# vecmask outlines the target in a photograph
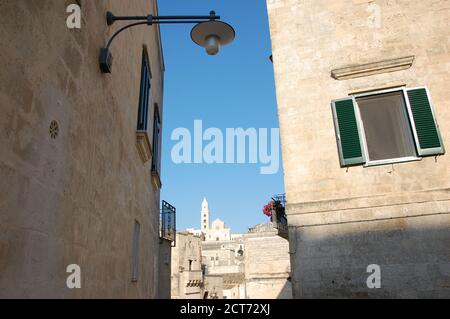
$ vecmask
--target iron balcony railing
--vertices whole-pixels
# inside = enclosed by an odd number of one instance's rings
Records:
[[[286,212],[286,198],[285,194],[279,194],[281,195],[276,195],[272,197],[273,202],[272,209],[271,221],[273,225],[278,231],[279,236],[284,238],[288,238],[288,222]]]
[[[161,238],[171,241],[175,247],[176,241],[176,208],[165,201],[162,201],[162,206],[160,220],[160,225],[161,229],[160,230]]]

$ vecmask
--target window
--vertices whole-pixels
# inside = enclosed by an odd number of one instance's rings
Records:
[[[151,171],[153,186],[159,189],[163,186],[162,185],[160,177],[160,158],[161,154],[160,150],[161,136],[161,123],[159,109],[157,104],[155,102],[154,106],[153,133],[152,156],[152,160]]]
[[[159,175],[160,161],[160,149],[161,127],[161,122],[158,107],[155,103],[154,117],[153,126],[153,145],[152,143],[153,148],[152,167],[152,171],[158,173]]]
[[[151,86],[151,75],[150,66],[146,49],[144,47],[142,54],[141,75],[141,79],[139,101],[138,109],[137,128],[136,137],[137,135],[137,147],[139,155],[144,163],[147,163],[150,159],[152,155],[152,151],[147,131],[148,123],[148,111],[149,105],[151,98],[150,90]]]
[[[403,88],[382,91],[377,93],[355,95],[347,98],[333,101],[332,105],[341,167],[363,164],[367,166],[401,162],[420,159],[421,156],[441,155],[445,152],[433,110],[428,90],[423,87],[412,89]]]
[[[139,252],[139,245],[140,229],[140,225],[138,221],[135,221],[134,228],[133,236],[132,257],[132,275],[131,277],[133,282],[136,282],[138,279],[138,272]]]
[[[413,139],[412,131],[409,124],[406,106],[402,92],[398,91],[397,92],[387,93],[379,95],[357,98],[356,101],[361,117],[363,130],[362,134],[365,138],[368,157],[368,162],[399,158],[417,157]]]
[[[149,103],[151,98],[150,94],[151,82],[150,84],[151,79],[151,75],[150,66],[148,58],[147,52],[144,48],[142,55],[141,78],[140,94],[139,103],[138,115],[137,130],[140,131],[147,131],[148,121],[148,113]]]
[[[191,260],[189,260],[189,271],[192,271],[192,265],[193,261]]]

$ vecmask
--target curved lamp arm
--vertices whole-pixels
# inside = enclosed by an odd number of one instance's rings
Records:
[[[140,25],[149,24],[146,22],[136,22],[123,27],[114,33],[113,35],[108,42],[106,46],[106,49],[110,49],[109,48],[113,40],[122,32],[129,28]]]
[[[109,49],[114,39],[122,32],[132,27],[145,24],[150,26],[154,24],[176,24],[199,23],[209,20],[214,21],[220,19],[220,16],[216,15],[215,11],[211,11],[209,16],[151,16],[153,15],[143,16],[115,17],[112,12],[107,12],[106,18],[108,25],[112,25],[115,21],[123,20],[144,20],[146,21],[137,22],[124,26],[114,33],[107,43],[106,47],[101,48],[99,57],[100,69],[102,73],[111,73],[113,60],[112,54]]]
[[[135,26],[142,25],[146,24],[147,26],[149,24],[149,20],[144,22],[138,22],[127,25],[121,28],[112,35],[112,36],[107,43],[106,47],[102,48],[101,47],[99,59],[100,69],[102,73],[111,73],[112,69],[113,58],[111,53],[109,49],[113,41],[119,34],[128,29]]]

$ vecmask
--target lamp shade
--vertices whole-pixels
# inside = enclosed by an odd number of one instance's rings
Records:
[[[226,23],[219,21],[209,21],[205,22],[202,22],[198,24],[192,29],[191,34],[192,41],[205,48],[209,55],[216,55],[219,51],[221,47],[232,42],[235,38],[235,32],[232,26]]]

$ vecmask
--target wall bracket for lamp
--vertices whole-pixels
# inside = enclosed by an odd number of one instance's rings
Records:
[[[105,47],[101,48],[100,52],[99,61],[100,69],[102,73],[112,73],[113,57],[110,50],[110,47],[113,41],[119,34],[128,29],[136,26],[143,25],[151,26],[155,24],[196,24],[191,32],[191,39],[197,44],[205,48],[208,55],[215,55],[219,52],[221,47],[232,42],[235,37],[235,32],[232,26],[224,22],[220,21],[220,16],[216,15],[215,11],[211,11],[209,16],[155,16],[151,15],[143,16],[116,16],[111,12],[106,12],[106,21],[108,26],[112,25],[117,21],[137,21],[123,27],[116,31],[110,38]]]

